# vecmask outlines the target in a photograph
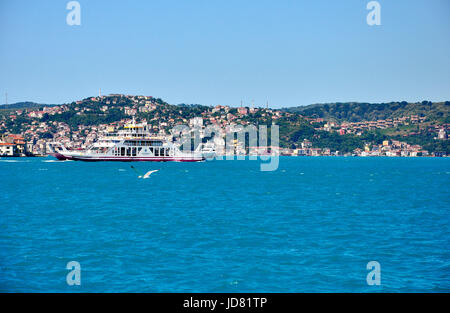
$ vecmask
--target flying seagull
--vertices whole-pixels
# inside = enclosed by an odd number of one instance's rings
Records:
[[[141,178],[145,179],[149,178],[151,174],[158,171],[159,170],[153,170],[149,171]]]
[[[152,170],[150,171],[149,171],[144,175],[143,176],[141,175],[138,176],[138,178],[142,178],[145,179],[149,178],[151,174],[158,171],[159,170]],[[138,174],[140,174],[136,169],[134,166],[131,166],[132,169]]]

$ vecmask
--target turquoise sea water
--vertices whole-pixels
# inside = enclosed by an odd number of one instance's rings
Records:
[[[260,172],[258,161],[219,161],[196,163],[105,163],[57,162],[50,158],[36,158],[0,159],[0,291],[39,292],[396,292],[450,292],[450,158],[406,158],[282,157],[277,172]],[[81,265],[81,286],[68,286],[66,281],[68,261],[78,261]],[[367,286],[368,261],[378,261],[381,266],[381,286]],[[149,170],[158,169],[148,180],[139,179],[130,164],[143,173]]]

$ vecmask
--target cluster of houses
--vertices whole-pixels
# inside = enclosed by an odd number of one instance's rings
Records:
[[[35,118],[39,119],[43,118],[45,114],[51,115],[60,114],[69,110],[68,106],[64,105],[59,105],[61,106],[46,106],[41,109],[43,110],[32,110],[28,112],[27,111],[27,116],[31,118]],[[22,114],[22,110],[17,110],[18,115]]]
[[[23,136],[14,134],[8,134],[0,137],[0,156],[8,156],[12,157],[17,156],[28,156],[29,152],[28,150],[30,147],[25,140]]]
[[[400,126],[406,126],[414,124],[418,124],[422,123],[426,121],[426,117],[422,116],[414,115],[396,118],[391,118],[383,120],[372,121],[350,122],[336,123],[338,122],[327,122],[322,118],[307,118],[311,124],[318,123],[324,124],[320,127],[316,129],[327,131],[336,131],[341,135],[348,134],[352,134],[361,135],[365,131],[379,129],[394,128]],[[428,127],[428,130],[432,132],[442,132],[446,133],[446,130],[450,129],[450,124],[444,124],[440,125],[432,125]],[[443,135],[439,135],[441,140]]]
[[[416,115],[412,115],[410,116],[401,117],[395,118],[391,118],[383,120],[371,121],[366,121],[350,123],[342,123],[339,128],[339,132],[345,131],[345,133],[356,133],[362,131],[370,130],[375,129],[383,129],[397,127],[403,125],[415,124],[424,122],[427,118]],[[329,127],[333,127],[330,124]]]
[[[425,150],[419,145],[411,145],[407,143],[395,140],[386,140],[380,145],[367,145],[362,149],[357,149],[354,151],[355,155],[362,156],[384,156],[395,157],[397,156],[406,157],[429,156],[429,151]]]
[[[395,140],[390,141],[390,140],[383,141],[382,145],[365,145],[364,149],[357,148],[351,153],[342,153],[339,151],[332,151],[328,148],[314,148],[309,140],[304,139],[300,147],[295,149],[281,148],[275,149],[277,148],[272,147],[276,154],[290,156],[360,156],[364,157],[369,156],[407,157],[430,156],[443,156],[442,153],[433,153],[431,154],[419,145],[411,145],[407,143]]]

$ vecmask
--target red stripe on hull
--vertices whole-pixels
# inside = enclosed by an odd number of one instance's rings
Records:
[[[203,158],[190,159],[186,158],[170,158],[172,157],[164,158],[145,158],[133,157],[129,158],[125,157],[121,158],[113,157],[107,158],[109,157],[97,158],[86,158],[71,156],[70,160],[80,161],[93,162],[110,161],[123,162],[197,162],[206,160]],[[65,157],[68,159],[70,158]]]
[[[72,160],[72,157],[70,156],[66,156],[59,153],[52,153],[49,155],[53,156],[59,160]]]

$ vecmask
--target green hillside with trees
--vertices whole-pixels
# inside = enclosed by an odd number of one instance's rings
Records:
[[[260,125],[278,124],[280,132],[280,145],[285,148],[300,148],[303,140],[308,139],[315,148],[326,148],[348,154],[358,148],[363,150],[366,145],[380,145],[386,140],[396,140],[413,145],[419,145],[429,151],[440,151],[450,154],[449,140],[437,140],[439,129],[446,129],[448,134],[450,101],[434,103],[427,101],[419,103],[395,102],[378,104],[360,103],[346,103],[318,104],[278,110],[262,108],[251,110],[247,107],[245,114],[240,114],[238,108],[228,107],[213,107],[196,104],[192,105],[188,104],[171,105],[159,98],[138,96],[110,95],[106,97],[93,97],[62,105],[60,107],[27,102],[0,107],[0,122],[3,121],[3,127],[0,127],[0,133],[22,133],[31,127],[33,123],[44,123],[49,129],[39,137],[50,138],[56,132],[55,124],[66,123],[74,133],[82,126],[91,127],[102,124],[111,124],[131,117],[130,109],[134,110],[133,116],[139,121],[145,121],[159,129],[169,131],[174,125],[185,124],[192,118],[202,116],[206,125],[218,122],[223,125],[228,123]],[[404,118],[413,116],[424,117],[415,121],[408,119],[388,127],[368,127],[368,121],[375,121]],[[358,128],[348,131],[347,127],[339,124],[343,122],[356,122],[365,124],[366,128]],[[42,111],[43,107],[62,108],[58,113],[49,114],[50,110]],[[41,111],[42,115],[38,118],[28,115],[33,111]],[[152,108],[147,110],[141,110],[146,105]],[[332,127],[330,122],[335,122]]]
[[[327,120],[332,120],[341,122],[345,121],[349,122],[372,121],[398,117],[415,115],[422,116],[426,116],[428,120],[441,122],[450,123],[449,113],[450,113],[450,101],[440,102],[435,102],[425,101],[418,103],[409,103],[404,101],[402,102],[378,103],[357,103],[353,102],[343,103],[318,104],[289,108],[285,108],[286,111],[298,113],[304,116],[314,118],[323,118]]]

